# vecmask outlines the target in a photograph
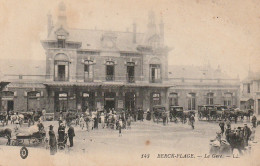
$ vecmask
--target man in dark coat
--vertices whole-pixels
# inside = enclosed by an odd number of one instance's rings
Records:
[[[255,115],[252,117],[252,121],[251,119],[254,129],[256,126],[257,119]]]
[[[244,124],[244,127],[243,132],[244,138],[245,146],[248,146],[248,141],[250,137],[252,132],[251,131],[249,127],[248,128],[247,124]]]
[[[73,137],[75,136],[74,127],[73,129],[72,125],[70,125],[68,131],[69,143],[70,141],[70,147],[73,147]]]
[[[49,140],[50,150],[50,154],[53,155],[57,152],[57,143],[55,133],[53,130],[53,126],[51,124],[49,127]]]
[[[219,124],[221,131],[222,136],[224,132],[224,128],[225,124],[223,120],[219,123]]]

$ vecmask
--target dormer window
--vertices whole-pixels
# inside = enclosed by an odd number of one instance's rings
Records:
[[[63,35],[59,35],[57,36],[58,44],[58,48],[65,48],[65,36]]]

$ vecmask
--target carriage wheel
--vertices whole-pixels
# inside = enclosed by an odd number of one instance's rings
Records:
[[[28,149],[26,147],[22,147],[20,150],[20,155],[22,159],[26,159],[28,155]]]

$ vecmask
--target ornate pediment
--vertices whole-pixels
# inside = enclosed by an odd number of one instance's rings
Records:
[[[68,31],[66,31],[62,26],[54,32],[56,33],[55,34],[58,36],[64,36],[66,39],[69,35]]]

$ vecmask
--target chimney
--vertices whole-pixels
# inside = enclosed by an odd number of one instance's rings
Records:
[[[52,16],[50,13],[50,11],[47,16],[47,30],[48,34],[47,38],[49,36],[53,27]]]
[[[161,19],[159,27],[160,27],[160,35],[161,45],[164,45],[164,24],[162,16],[161,15]]]
[[[134,21],[133,26],[133,43],[136,43],[136,23]]]
[[[59,5],[58,21],[58,26],[61,26],[66,27],[67,25],[67,20],[66,11],[66,7],[64,3],[65,2],[61,2]]]

